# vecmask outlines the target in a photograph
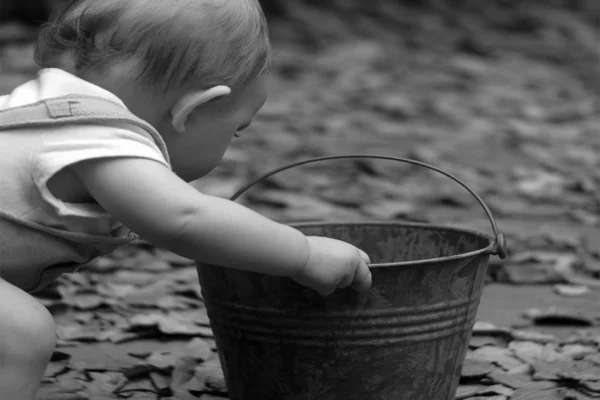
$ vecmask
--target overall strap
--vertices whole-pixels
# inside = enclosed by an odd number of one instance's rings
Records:
[[[148,123],[134,115],[120,104],[104,98],[85,95],[68,95],[59,97],[45,99],[28,105],[0,110],[0,130],[64,125],[64,124],[117,122],[131,124],[143,129],[150,134],[169,164],[169,157],[165,143],[157,131]]]

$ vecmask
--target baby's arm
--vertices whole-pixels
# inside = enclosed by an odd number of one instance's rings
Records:
[[[310,253],[306,237],[295,229],[272,221],[234,202],[220,198],[202,194],[159,163],[149,160],[133,158],[119,158],[86,161],[71,167],[98,203],[126,226],[156,245],[173,251],[185,257],[213,264],[271,274],[289,276],[304,265]]]
[[[270,220],[232,201],[202,194],[158,162],[135,158],[115,158],[86,161],[70,167],[79,178],[99,204],[129,228],[156,245],[170,250],[185,257],[217,265],[274,275],[287,276],[326,295],[334,291],[336,287],[352,286],[358,290],[367,290],[371,283],[371,274],[366,264],[370,261],[365,253],[346,243],[331,239],[305,236],[297,230]]]

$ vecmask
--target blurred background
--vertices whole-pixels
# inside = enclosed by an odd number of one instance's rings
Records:
[[[275,53],[269,100],[244,138],[233,143],[221,167],[197,184],[205,191],[226,196],[236,187],[267,169],[295,159],[331,154],[364,153],[406,156],[447,168],[463,178],[488,200],[509,235],[517,237],[540,231],[539,219],[546,223],[597,225],[600,207],[597,203],[600,75],[600,2],[595,0],[375,0],[367,2],[356,0],[262,0],[269,21]],[[269,180],[267,190],[255,191],[244,200],[267,214],[285,220],[370,217],[465,221],[483,229],[489,226],[471,199],[449,180],[407,165],[361,162],[329,163],[286,173]],[[65,0],[2,0],[0,7],[0,93],[4,93],[34,75],[37,69],[32,57],[37,28],[64,4]],[[565,228],[552,226],[546,230],[561,231]],[[303,196],[288,195],[302,190]]]
[[[203,192],[229,197],[236,189],[270,169],[295,160],[334,154],[377,154],[407,157],[433,164],[460,177],[485,199],[510,243],[514,261],[491,267],[490,276],[495,281],[536,283],[564,281],[556,271],[558,260],[568,257],[570,268],[585,277],[600,277],[600,254],[580,251],[585,240],[592,240],[588,247],[598,249],[600,161],[600,0],[371,0],[262,0],[270,25],[275,57],[268,100],[242,138],[234,140],[221,165],[206,177],[194,183]],[[270,178],[238,200],[279,221],[379,219],[453,223],[490,232],[490,223],[474,199],[448,178],[418,167],[383,161],[362,160],[329,162],[300,167]],[[37,69],[32,57],[37,29],[65,4],[64,0],[0,0],[0,94],[35,76]]]
[[[573,321],[564,316],[597,314],[600,294],[600,0],[262,0],[270,25],[275,55],[268,100],[242,138],[234,140],[221,165],[194,185],[206,193],[227,197],[245,183],[275,167],[300,159],[337,154],[375,154],[407,157],[432,164],[458,176],[484,198],[509,241],[510,256],[504,263],[492,256],[488,282],[477,319],[501,326],[536,323],[522,317],[527,308],[564,307],[570,312],[543,314],[557,323],[546,331],[564,338],[573,332]],[[261,213],[283,222],[314,220],[353,221],[363,219],[420,221],[453,224],[491,232],[490,224],[478,203],[461,187],[444,176],[409,165],[363,160],[330,162],[301,167],[270,178],[238,200]],[[108,317],[86,337],[81,330],[90,327],[89,313],[110,303],[115,298],[132,308],[197,311],[199,296],[193,267],[142,242],[99,261],[78,275],[64,278],[39,296],[58,318],[61,343],[88,340],[111,324]],[[37,28],[65,3],[60,0],[0,0],[0,95],[35,76],[37,68],[32,58]],[[187,265],[188,287],[156,289],[157,282],[165,282],[172,266]],[[95,355],[80,352],[96,344],[85,344],[68,351],[75,357],[98,363],[94,356],[118,352],[107,344]],[[583,323],[599,336],[600,316]],[[64,309],[77,312],[81,322],[64,313]]]

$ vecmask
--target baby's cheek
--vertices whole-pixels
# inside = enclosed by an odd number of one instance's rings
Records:
[[[211,164],[211,168],[213,168],[220,163],[224,156],[229,146],[230,140],[226,141],[222,141],[216,146],[212,146],[210,154],[206,154],[206,160]]]

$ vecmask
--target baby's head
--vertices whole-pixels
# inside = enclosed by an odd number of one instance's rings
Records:
[[[154,124],[167,143],[175,171],[187,180],[195,179],[211,170],[221,158],[234,133],[248,124],[264,102],[266,95],[264,77],[270,63],[271,51],[266,20],[257,0],[73,0],[58,17],[41,31],[36,52],[36,61],[43,67],[58,67],[115,92],[134,113]],[[140,93],[133,93],[130,100],[126,92],[116,93],[125,86],[143,88],[145,96],[140,101]],[[124,76],[128,75],[130,86]],[[162,113],[159,118],[151,118]],[[152,108],[143,103],[152,104]]]

